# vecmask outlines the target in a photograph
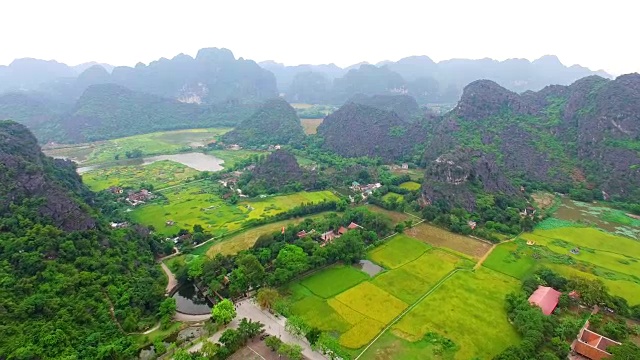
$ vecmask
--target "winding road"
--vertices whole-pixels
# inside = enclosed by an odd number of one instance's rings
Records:
[[[166,294],[168,295],[178,284],[178,282],[174,275],[164,262],[160,262],[160,264],[164,272],[167,277],[168,281],[166,289]]]

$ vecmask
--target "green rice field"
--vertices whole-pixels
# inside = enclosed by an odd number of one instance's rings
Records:
[[[187,184],[160,192],[167,200],[156,200],[151,203],[138,206],[130,213],[133,220],[145,225],[152,225],[158,233],[168,235],[174,234],[181,228],[190,229],[197,224],[202,225],[205,231],[215,236],[240,229],[247,220],[258,219],[277,214],[288,210],[303,203],[316,203],[325,200],[337,200],[336,196],[329,191],[311,192],[301,192],[289,195],[268,197],[264,199],[245,201],[232,205],[222,200],[215,191],[218,184],[207,180]],[[176,223],[172,227],[165,224],[170,220]]]
[[[351,266],[333,266],[292,284],[285,290],[292,314],[300,317],[311,326],[336,334],[341,345],[355,356],[391,323],[396,322],[360,358],[367,359],[467,359],[474,357],[489,358],[519,341],[518,335],[508,322],[503,304],[505,295],[519,286],[518,280],[487,269],[481,269],[479,273],[471,272],[473,262],[446,249],[434,248],[419,240],[400,234],[368,252],[367,257],[387,269],[372,278]],[[479,341],[484,337],[494,338],[493,342]],[[471,327],[465,328],[465,319]],[[486,312],[483,307],[491,307]],[[435,286],[440,286],[431,293]]]
[[[137,188],[143,183],[152,185],[156,189],[172,186],[193,179],[199,172],[196,170],[176,162],[166,160],[156,162],[148,165],[128,166],[119,166],[95,170],[82,174],[83,181],[92,191],[101,191],[113,186]]]

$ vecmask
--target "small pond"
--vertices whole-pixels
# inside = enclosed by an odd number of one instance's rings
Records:
[[[210,313],[212,307],[210,302],[197,289],[193,283],[187,283],[180,286],[176,292],[172,296],[176,301],[176,310],[182,313],[194,315],[201,315]]]
[[[198,152],[193,152],[189,153],[184,153],[168,155],[160,155],[134,159],[126,159],[113,162],[107,164],[103,164],[81,167],[77,169],[78,174],[82,175],[84,173],[94,170],[116,166],[139,165],[148,165],[158,161],[170,160],[192,168],[199,171],[209,171],[213,172],[222,170],[224,161],[214,156]]]
[[[362,271],[366,273],[372,277],[374,276],[383,270],[383,268],[376,264],[368,260],[360,260],[359,263],[354,265],[356,267]]]

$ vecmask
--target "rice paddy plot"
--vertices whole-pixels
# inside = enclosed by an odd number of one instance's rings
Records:
[[[455,274],[404,316],[392,329],[401,331],[410,341],[419,341],[427,334],[433,332],[453,341],[460,348],[455,354],[455,359],[470,359],[476,357],[484,359],[492,358],[506,348],[519,342],[519,335],[508,321],[503,299],[507,293],[517,290],[520,284],[517,280],[488,269],[481,268],[474,272],[459,272]]]
[[[368,257],[376,263],[383,266],[388,269],[394,269],[403,265],[419,257],[431,247],[428,245],[403,234],[397,234],[385,243],[369,252]]]
[[[403,195],[391,192],[387,193],[388,194],[383,195],[382,200],[386,202],[390,202],[395,203],[400,202],[404,200],[404,196]]]
[[[306,287],[314,294],[322,298],[329,298],[342,292],[364,281],[369,279],[369,275],[351,266],[337,265],[312,275],[299,282]]]
[[[334,331],[342,333],[350,329],[352,325],[346,321],[328,304],[326,300],[309,293],[304,296],[290,305],[290,311],[295,315],[301,317],[309,326],[316,327],[323,331]]]
[[[421,339],[417,341],[410,341],[405,339],[402,332],[396,330],[385,332],[360,359],[366,360],[427,360],[431,359],[446,360],[450,360],[454,359],[455,353],[460,347],[452,341],[433,332],[427,334]]]
[[[347,348],[357,349],[366,345],[386,326],[380,322],[367,317],[366,317],[359,322],[339,337],[339,344]]]
[[[336,201],[340,199],[330,191],[325,191],[309,192],[303,191],[296,193],[287,195],[275,196],[271,196],[261,199],[250,200],[241,202],[240,206],[247,210],[247,215],[249,219],[256,219],[279,214],[297,206],[308,203],[319,203],[325,201]]]
[[[119,166],[94,170],[83,174],[82,177],[84,183],[93,191],[101,191],[113,186],[139,188],[143,183],[152,185],[156,189],[172,186],[194,178],[199,172],[196,170],[181,164],[171,161],[165,160],[146,165]]]
[[[415,191],[420,189],[421,185],[420,183],[409,181],[410,182],[405,182],[401,184],[400,183],[400,187],[411,191]]]
[[[388,323],[400,314],[409,305],[376,286],[368,282],[364,282],[336,296],[336,300],[368,317],[384,324]]]
[[[482,265],[483,266],[518,279],[522,279],[532,272],[538,262],[533,256],[534,248],[527,248],[523,241],[517,241],[498,245],[492,252]]]
[[[397,224],[405,221],[410,219],[415,221],[420,221],[413,216],[400,212],[387,210],[377,206],[369,204],[365,206],[368,210],[382,214],[388,216],[392,220],[393,224]]]
[[[482,241],[453,233],[425,223],[423,223],[405,231],[406,234],[414,238],[422,241],[433,246],[447,248],[471,257],[474,259],[479,259],[490,249],[492,245]]]

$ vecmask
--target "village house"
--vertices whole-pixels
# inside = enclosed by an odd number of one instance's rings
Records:
[[[114,194],[122,194],[123,192],[123,188],[115,186],[113,186],[108,188],[108,191]]]
[[[136,206],[140,204],[145,203],[145,201],[149,200],[153,198],[153,194],[147,190],[143,189],[138,192],[130,192],[126,200],[133,206]]]
[[[167,220],[165,224],[167,226],[171,226],[175,225],[175,222],[172,220]]]
[[[476,228],[477,224],[475,221],[470,221],[472,220],[468,221],[468,225],[473,231]]]
[[[622,345],[620,343],[594,332],[588,329],[589,325],[589,321],[587,321],[579,333],[575,341],[572,343],[571,348],[574,352],[592,360],[598,360],[610,358],[613,355],[607,351],[609,347],[613,346]]]
[[[530,304],[540,307],[544,315],[551,315],[555,308],[557,307],[561,293],[551,287],[539,286],[537,290],[530,296],[528,300]]]
[[[240,145],[236,144],[230,144],[232,145],[228,145],[227,148],[229,150],[233,150],[235,151],[240,150],[243,148]]]
[[[350,230],[353,230],[358,228],[362,228],[362,227],[354,222],[352,222],[346,227]]]
[[[402,163],[401,165],[401,169],[406,170],[410,169],[409,168],[409,167],[408,163]]]
[[[124,228],[128,227],[129,226],[128,222],[124,222],[120,223],[111,222],[110,224],[111,228],[115,229]]]
[[[338,233],[340,236],[345,234],[348,230],[343,226],[342,226],[338,229]]]

